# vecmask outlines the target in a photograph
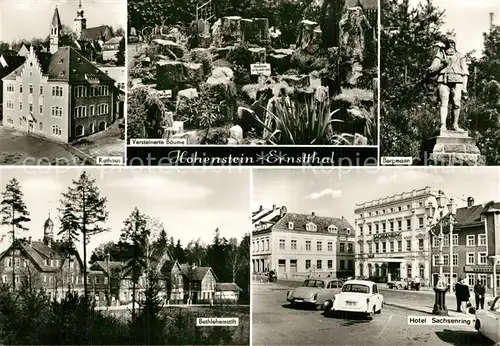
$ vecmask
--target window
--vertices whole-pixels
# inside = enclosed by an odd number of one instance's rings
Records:
[[[322,251],[322,243],[323,242],[319,241],[317,243],[317,251]]]
[[[279,242],[279,248],[282,250],[286,249],[285,248],[285,241],[284,239],[280,239]]]
[[[63,114],[63,108],[59,106],[52,106],[51,109],[51,113],[52,117],[62,118]]]
[[[412,251],[411,240],[407,240],[406,243],[406,251]]]
[[[44,260],[44,265],[47,266],[49,266],[49,260],[47,259]]]
[[[23,109],[23,104],[21,100],[19,103],[19,110],[22,111]]]
[[[449,266],[449,254],[444,254],[443,257],[443,263],[444,261],[443,265],[445,266]]]
[[[348,253],[353,253],[353,245],[352,243],[348,243]]]
[[[370,225],[372,224],[368,225],[368,234],[371,235],[372,233],[372,225]]]
[[[392,220],[389,224],[389,227],[391,232],[394,231],[394,223]]]
[[[7,92],[14,92],[15,88],[13,84],[7,84]]]
[[[379,231],[379,226],[378,222],[375,226],[375,231],[378,235]]]
[[[39,108],[39,114],[43,116],[43,105],[40,105]]]
[[[453,254],[453,266],[458,266],[458,254]]]
[[[99,280],[100,281],[98,276],[96,276],[95,279],[95,283],[98,284],[99,284]]]
[[[46,283],[47,281],[47,277],[45,274],[43,277],[43,282]]]
[[[486,265],[488,264],[487,259],[487,253],[485,252],[479,252],[478,255],[478,264],[481,265]]]
[[[104,284],[108,284],[108,279],[106,276],[104,279]]]
[[[453,234],[452,241],[453,242],[452,245],[454,246],[458,246],[458,234]]]
[[[407,222],[407,228],[408,230],[411,229],[411,219],[407,219],[406,222],[407,220],[406,224]]]
[[[329,269],[333,269],[333,260],[328,260],[327,263],[327,268]]]
[[[86,117],[86,113],[87,107],[85,106],[77,106],[79,107],[75,107],[75,118],[79,118]]]
[[[32,94],[34,93],[34,89],[33,84],[30,84],[29,87],[29,93]]]
[[[478,274],[478,281],[483,283],[485,286],[487,282],[487,274]]]
[[[14,122],[12,118],[10,117],[5,118],[7,119],[7,123],[9,124],[13,124]]]
[[[317,269],[322,269],[322,260],[317,260]]]
[[[400,232],[402,229],[402,221],[400,220],[397,221],[398,229]]]
[[[433,265],[436,266],[440,265],[439,255],[433,255]]]
[[[424,241],[423,239],[419,239],[418,242],[419,247],[419,251],[424,251]]]
[[[60,86],[53,86],[52,89],[52,96],[55,97],[62,97],[63,95],[63,88]]]
[[[306,251],[311,251],[311,241],[306,241]]]
[[[310,268],[311,266],[311,260],[305,260],[305,268],[306,270]]]
[[[345,252],[345,243],[340,243],[340,250],[338,250],[342,253]]]
[[[31,103],[29,103],[29,112],[32,113],[33,111],[33,104]]]
[[[306,229],[307,231],[316,232],[317,230],[317,226],[314,224],[310,223],[306,225]]]
[[[340,260],[340,270],[345,270],[345,260]]]
[[[466,264],[469,265],[474,265],[475,263],[475,253],[473,252],[469,252],[465,255],[467,256],[466,259]]]
[[[89,107],[89,116],[94,116],[95,114],[95,107],[96,106],[92,105],[90,106]]]
[[[387,246],[386,242],[383,242],[382,245],[382,252],[385,253],[387,252]]]
[[[439,247],[440,240],[438,236],[433,236],[432,239],[432,246],[435,247]]]
[[[481,234],[479,235],[478,236],[478,245],[483,246],[487,245],[486,244],[486,234]]]
[[[333,242],[329,242],[327,243],[328,251],[331,252],[333,251]]]
[[[288,228],[289,230],[293,230],[294,229],[294,225],[293,222],[289,222],[288,224]]]
[[[75,90],[75,97],[79,98],[86,97],[87,95],[87,90],[86,86],[77,86]]]
[[[14,102],[11,100],[7,100],[6,104],[6,108],[9,109],[13,110],[14,108]]]
[[[375,253],[379,253],[379,243],[375,243]]]
[[[473,235],[467,235],[466,238],[466,246],[471,247],[475,246],[475,236]]]
[[[42,95],[43,95],[43,86],[40,86],[39,89],[39,94]]]
[[[23,86],[24,85],[20,84],[20,91],[19,91],[22,95],[23,91]]]
[[[390,252],[394,252],[394,242],[391,241],[390,244]]]
[[[423,228],[424,226],[424,219],[423,217],[419,217],[419,228]]]
[[[475,284],[475,275],[473,274],[468,274],[466,276],[467,278],[467,282],[469,286],[469,287],[473,287]]]
[[[291,240],[291,249],[293,250],[297,250],[297,240]]]
[[[53,125],[52,128],[52,134],[57,136],[61,136],[62,134],[62,130],[60,126],[58,125]]]
[[[444,236],[443,241],[443,245],[444,247],[448,247],[449,245],[449,240],[450,240],[448,236]]]
[[[397,244],[397,250],[398,252],[402,252],[402,241],[398,241]]]
[[[382,232],[386,232],[386,223],[384,223],[386,222],[382,223]]]

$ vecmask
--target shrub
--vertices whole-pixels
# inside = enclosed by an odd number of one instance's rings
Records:
[[[197,63],[201,63],[203,66],[204,75],[208,75],[211,73],[212,69],[213,61],[213,57],[211,53],[207,50],[203,49],[196,49],[191,51],[189,57],[190,61]]]

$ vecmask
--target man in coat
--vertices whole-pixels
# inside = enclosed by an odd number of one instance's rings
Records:
[[[468,285],[465,283],[465,279],[460,279],[457,283],[455,287],[455,292],[457,303],[457,312],[463,312],[467,313],[467,303],[469,302],[470,298],[470,294]],[[464,311],[462,311],[462,308],[464,308]]]
[[[476,304],[476,308],[478,311],[480,306],[482,310],[483,308],[484,310],[485,292],[485,287],[483,281],[478,280],[478,281],[474,287],[475,298]]]

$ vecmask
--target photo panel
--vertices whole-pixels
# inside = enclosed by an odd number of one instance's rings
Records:
[[[125,167],[21,168],[0,169],[0,297],[1,341],[6,344],[33,345],[183,345],[213,344],[250,345],[250,170],[134,169]]]
[[[0,8],[0,165],[47,165],[70,166],[95,165],[125,165],[125,126],[124,113],[126,74],[125,61],[127,0],[74,0],[68,1],[46,0],[1,0]]]
[[[500,187],[500,169],[491,167],[457,168],[410,168],[383,167],[352,169],[254,169],[252,187],[252,345],[366,345],[368,340],[371,345],[413,345],[415,341],[432,345],[466,344],[475,345],[490,345],[500,340],[496,318],[500,304]],[[478,186],[477,181],[488,182]]]
[[[409,1],[381,0],[381,111],[380,146],[381,164],[394,165],[482,166],[500,164],[498,136],[500,132],[499,113],[500,86],[499,47],[500,2],[496,0],[487,0],[476,2],[463,0],[457,1],[438,0],[426,1]]]
[[[127,159],[129,165],[235,165],[251,166],[274,165],[299,166],[376,165],[378,160],[378,0],[306,1],[262,1],[168,0],[164,1],[129,1],[128,6],[128,94]]]

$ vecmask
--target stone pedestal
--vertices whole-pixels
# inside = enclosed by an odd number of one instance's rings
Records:
[[[480,166],[485,165],[485,158],[481,154],[473,138],[469,137],[468,132],[462,132],[446,130],[447,131],[440,131],[440,136],[430,139],[427,148],[428,151],[432,148],[432,152],[430,155],[430,165],[447,166]]]
[[[435,297],[435,303],[433,309],[432,314],[437,315],[444,316],[448,316],[448,312],[445,299],[446,299],[446,288],[436,287],[434,287]]]

